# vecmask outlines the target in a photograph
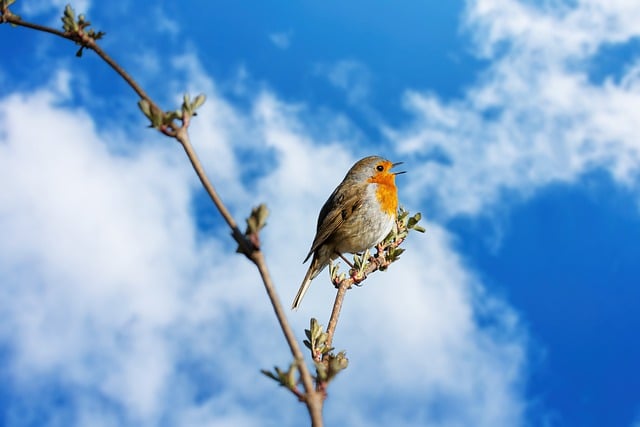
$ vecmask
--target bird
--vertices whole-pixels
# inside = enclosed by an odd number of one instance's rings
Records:
[[[313,255],[312,259],[303,281],[292,303],[292,309],[298,308],[313,279],[328,265],[335,259],[345,253],[358,253],[366,250],[381,242],[388,234],[396,222],[398,205],[397,188],[395,182],[395,176],[406,172],[394,172],[390,170],[404,162],[394,163],[380,156],[368,156],[356,162],[347,173],[342,182],[338,185],[320,210],[315,237],[304,263]]]

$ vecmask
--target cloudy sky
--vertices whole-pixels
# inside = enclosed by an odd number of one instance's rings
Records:
[[[404,163],[408,174],[398,177],[401,202],[410,212],[423,212],[426,235],[410,235],[402,260],[348,293],[334,345],[349,352],[350,367],[332,384],[324,415],[329,426],[543,426],[547,427],[640,426],[640,248],[640,3],[635,0],[478,0],[438,2],[328,1],[166,2],[80,0],[73,5],[107,35],[102,45],[168,110],[176,107],[185,91],[209,96],[190,132],[209,175],[239,222],[256,203],[267,202],[272,214],[261,239],[282,301],[288,307],[306,270],[303,260],[312,241],[318,209],[355,160],[374,153]],[[71,43],[45,34],[0,26],[0,405],[0,424],[10,426],[299,426],[308,423],[305,408],[258,371],[291,360],[255,269],[238,254],[219,216],[204,195],[179,145],[147,128],[133,92],[89,51],[79,60]],[[300,310],[289,315],[300,339],[311,316],[326,324],[334,292],[324,273],[314,282]],[[18,1],[13,10],[28,20],[57,26],[65,1]]]

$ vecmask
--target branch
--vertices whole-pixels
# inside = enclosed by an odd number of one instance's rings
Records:
[[[97,33],[101,36],[97,38],[84,30],[89,24],[78,26],[75,31],[71,31],[67,30],[63,31],[53,28],[22,20],[19,16],[12,13],[8,8],[7,2],[3,0],[0,19],[0,23],[8,23],[12,25],[28,28],[38,31],[49,33],[71,41],[93,51],[111,67],[117,74],[121,76],[140,98],[147,100],[150,104],[159,109],[155,103],[146,93],[138,83],[112,58],[97,44],[96,40],[102,37],[103,33]],[[70,10],[68,5],[65,14]]]
[[[349,277],[338,273],[337,267],[330,266],[331,279],[337,289],[337,293],[332,310],[326,332],[327,336],[326,347],[331,347],[343,302],[346,295],[346,291],[354,285],[358,285],[366,279],[368,275],[378,270],[385,271],[391,264],[399,259],[404,250],[399,247],[404,241],[411,230],[422,232],[426,230],[417,224],[421,219],[421,214],[417,213],[412,217],[401,207],[398,212],[395,226],[386,238],[376,246],[376,254],[368,257],[368,252],[361,256],[354,255],[354,266],[349,273]],[[323,354],[324,361],[329,354]]]
[[[327,346],[331,347],[336,328],[343,303],[347,290],[351,288],[352,284],[353,284],[352,279],[344,279],[339,283],[334,303],[327,328],[326,332],[328,336],[327,339]]]
[[[190,141],[189,135],[187,131],[190,119],[187,115],[183,120],[183,126],[178,129],[175,137],[181,144],[190,162],[200,181],[207,193],[227,224],[231,228],[233,237],[236,241],[245,255],[251,259],[249,256],[255,249],[240,230],[236,222],[218,194],[215,188],[208,178],[196,153]]]
[[[239,250],[256,265],[281,328],[299,371],[305,394],[295,393],[306,404],[314,427],[323,427],[322,408],[323,401],[322,395],[315,390],[312,376],[304,362],[304,357],[278,297],[263,255],[259,248],[257,236],[254,240],[243,234],[207,176],[189,138],[188,129],[190,121],[196,110],[204,101],[204,96],[199,96],[191,103],[187,95],[180,111],[163,112],[134,79],[96,43],[103,36],[104,32],[84,31],[90,24],[81,14],[76,21],[74,10],[68,5],[63,16],[64,31],[24,21],[8,9],[13,0],[0,0],[0,23],[6,23],[52,34],[69,40],[81,46],[77,53],[79,57],[84,49],[92,50],[112,68],[116,73],[122,77],[141,99],[139,105],[142,111],[152,121],[152,126],[165,135],[176,139],[182,146],[201,183],[232,232],[232,236],[239,246]]]
[[[305,363],[303,354],[294,333],[289,324],[284,310],[267,269],[263,253],[260,251],[255,251],[252,255],[252,259],[256,265],[259,271],[269,298],[291,351],[300,373],[301,380],[306,393],[305,402],[310,415],[313,427],[320,427],[323,425],[322,414],[323,400],[322,395],[315,390],[313,383],[313,378]]]

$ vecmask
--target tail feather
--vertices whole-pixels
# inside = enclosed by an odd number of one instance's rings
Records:
[[[310,285],[312,280],[310,276],[311,276],[311,266],[306,274],[304,279],[295,297],[291,308],[295,310],[295,309],[299,308],[300,304]]]
[[[317,256],[314,255],[312,261],[301,285],[293,301],[292,308],[293,310],[299,308],[300,304],[310,285],[312,280],[325,268],[327,264],[322,265],[318,260]]]

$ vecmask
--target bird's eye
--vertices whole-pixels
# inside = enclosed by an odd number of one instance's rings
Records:
[[[382,172],[384,170],[384,166],[382,165],[378,165],[377,167],[376,165],[376,170],[380,172]]]

